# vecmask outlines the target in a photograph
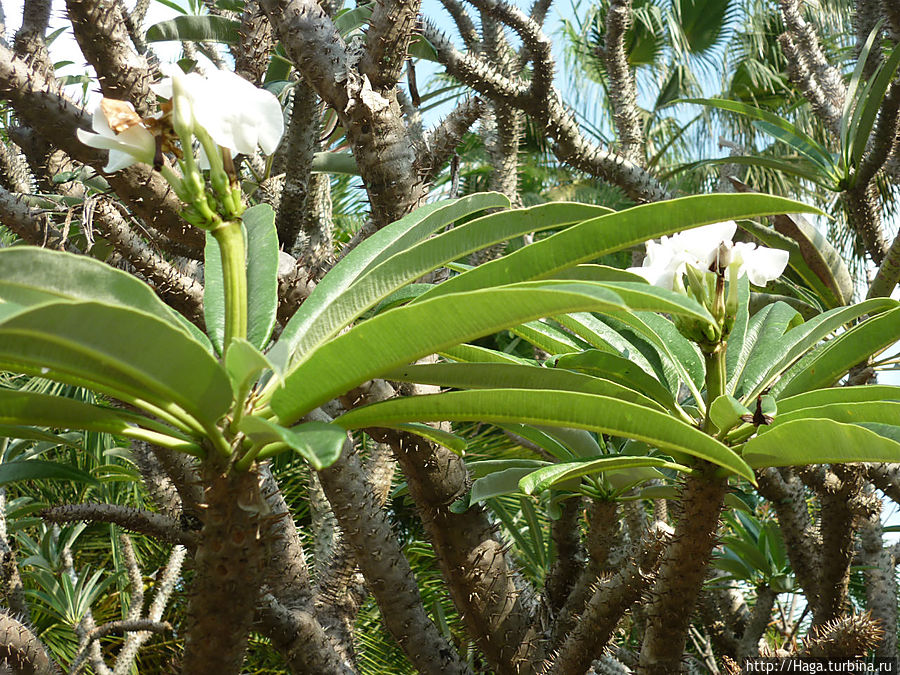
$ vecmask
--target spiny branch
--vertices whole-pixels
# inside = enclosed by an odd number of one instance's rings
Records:
[[[640,162],[643,152],[643,144],[644,138],[640,115],[637,105],[637,94],[634,74],[628,62],[625,50],[625,36],[632,23],[632,0],[612,0],[607,11],[605,45],[605,59],[606,71],[609,82],[608,88],[609,100],[613,110],[613,120],[615,124],[623,156],[630,161]]]
[[[819,40],[812,26],[801,16],[799,0],[780,0],[780,7],[786,30],[778,39],[785,54],[792,78],[810,103],[815,111],[836,136],[839,135],[841,112],[846,94],[846,89],[840,71],[830,64],[821,48]]]
[[[426,137],[426,144],[427,150],[418,157],[417,164],[421,169],[425,182],[431,182],[438,173],[459,144],[464,136],[483,113],[485,108],[484,102],[476,96],[464,101],[443,119],[439,125]]]
[[[129,38],[120,5],[103,0],[67,0],[68,14],[74,34],[82,52],[97,73],[102,93],[108,98],[130,101],[141,116],[149,115],[155,107],[155,97],[150,90],[151,75],[146,58],[132,50],[129,45]]]
[[[198,541],[196,533],[184,530],[178,521],[160,514],[124,505],[97,503],[85,503],[81,504],[68,504],[46,508],[39,512],[40,517],[49,522],[59,523],[74,522],[103,522],[114,523],[129,531],[141,533],[167,541],[181,544],[193,549]]]

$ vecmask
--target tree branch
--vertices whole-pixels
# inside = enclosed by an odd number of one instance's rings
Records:
[[[604,58],[609,81],[607,89],[613,112],[613,119],[617,132],[623,157],[631,161],[641,164],[643,153],[643,133],[640,113],[637,106],[637,95],[635,78],[627,59],[625,48],[625,36],[632,23],[632,0],[612,0],[607,11]]]
[[[417,159],[417,165],[423,174],[423,180],[429,184],[435,178],[461,141],[463,137],[484,112],[485,106],[484,102],[476,96],[465,100],[444,118],[440,123],[426,138],[426,150],[421,153]]]
[[[22,18],[22,25],[14,37],[13,49],[16,55],[21,58],[38,72],[49,78],[53,77],[54,70],[45,41],[45,35],[48,28],[52,3],[51,0],[25,0],[23,5]]]
[[[884,263],[888,250],[887,244],[884,239],[884,233],[881,223],[881,211],[877,186],[873,183],[860,184],[840,194],[844,203],[850,225],[862,242],[865,249],[877,266]]]
[[[779,0],[780,7],[786,30],[779,38],[779,42],[787,59],[788,69],[792,79],[812,106],[814,111],[837,137],[839,135],[841,112],[846,94],[846,89],[840,72],[830,64],[823,52],[814,30],[800,15],[800,0]]]
[[[285,169],[285,177],[276,219],[279,240],[284,250],[299,257],[305,253],[304,249],[309,245],[309,232],[305,238],[300,236],[303,229],[313,156],[319,147],[319,137],[321,121],[321,105],[314,91],[300,80],[294,84],[291,106],[290,121],[283,143],[286,155],[290,160]]]
[[[108,98],[130,101],[142,117],[150,114],[155,109],[155,96],[150,89],[151,75],[146,58],[131,50],[123,13],[119,4],[108,0],[67,0],[66,5],[74,34],[83,54],[96,71],[103,95]]]
[[[5,612],[0,612],[0,663],[10,667],[14,673],[33,673],[33,675],[58,675],[59,671],[57,666],[47,652],[43,644],[27,626]]]
[[[167,622],[153,621],[149,619],[127,619],[125,620],[111,621],[95,627],[88,631],[82,639],[82,644],[71,664],[69,671],[69,675],[75,675],[80,671],[88,657],[88,651],[93,643],[111,634],[120,634],[137,631],[162,633],[172,630],[172,626]]]
[[[598,581],[602,574],[607,570],[611,550],[620,530],[620,504],[612,500],[591,499],[588,505],[587,517],[588,529],[586,544],[587,561],[576,577],[571,589],[552,627],[551,640],[554,645],[559,645],[576,626],[578,619],[592,595]]]
[[[408,44],[415,25],[420,6],[420,0],[383,0],[375,3],[366,36],[366,47],[359,65],[360,72],[369,79],[374,89],[383,93],[394,88],[400,78],[407,56]]]
[[[647,610],[648,623],[641,650],[640,671],[649,675],[668,675],[679,670],[692,613],[705,576],[712,551],[716,541],[716,533],[727,484],[725,480],[715,476],[712,467],[686,477],[682,494],[680,518],[677,523],[673,542],[667,549]]]
[[[272,27],[256,0],[252,0],[245,3],[241,18],[241,23],[239,31],[240,40],[232,49],[235,61],[235,72],[255,85],[260,86],[264,78],[269,62],[269,56],[275,46]]]
[[[799,479],[788,469],[782,473],[772,467],[757,473],[760,494],[774,505],[781,530],[785,540],[788,557],[799,584],[803,589],[810,604],[818,596],[820,585],[818,573],[820,552],[815,543],[817,537],[810,518],[803,486]]]
[[[165,608],[168,603],[175,588],[187,551],[184,546],[178,545],[173,548],[165,567],[157,574],[154,598],[148,610],[146,620],[159,623]],[[118,653],[112,675],[129,675],[140,648],[152,634],[148,631],[128,632],[124,643]]]
[[[313,615],[306,611],[290,611],[282,605],[270,594],[265,594],[260,600],[257,607],[257,622],[274,645],[283,655],[291,673],[298,675],[309,673],[317,673],[341,675],[355,675],[356,671],[340,658],[331,639]]]
[[[60,231],[52,224],[48,214],[43,210],[32,208],[28,206],[24,195],[13,193],[0,186],[0,218],[4,226],[8,228],[19,237],[29,244],[59,250],[67,250],[74,253],[80,252],[76,247],[65,239]]]
[[[469,672],[467,666],[461,661],[454,647],[446,642],[424,610],[418,588],[409,565],[400,548],[384,512],[379,506],[377,497],[368,486],[352,443],[347,440],[340,459],[331,466],[318,472],[319,478],[340,525],[343,535],[351,547],[369,586],[379,605],[385,624],[413,664],[420,672],[438,675]]]
[[[883,631],[883,637],[875,648],[875,657],[897,658],[897,629],[898,611],[896,599],[898,594],[897,581],[895,572],[897,561],[890,548],[884,546],[880,508],[877,513],[862,522],[860,529],[860,540],[861,546],[859,554],[865,580],[866,598],[866,607]]]
[[[834,464],[827,473],[824,483],[818,492],[821,503],[820,530],[823,551],[818,576],[820,583],[818,596],[812,601],[813,626],[820,626],[837,619],[844,613],[847,602],[855,536],[863,510],[866,506],[862,493],[863,481],[863,470],[857,465]]]
[[[581,497],[574,497],[566,500],[562,505],[562,512],[559,518],[550,524],[551,536],[554,546],[554,559],[545,580],[545,599],[552,615],[556,615],[562,608],[573,587],[579,571],[582,567],[584,552],[580,539],[580,517],[583,506]]]
[[[649,589],[655,579],[666,547],[673,534],[671,527],[658,521],[648,531],[641,542],[635,546],[625,565],[614,575],[598,585],[573,631],[562,645],[549,671],[553,675],[582,675],[609,641],[618,623],[635,602]]]
[[[0,557],[0,593],[4,599],[9,610],[26,622],[31,622],[30,610],[25,599],[24,588],[19,571],[15,552],[9,544],[6,512],[7,508],[6,489],[0,486]]]
[[[461,38],[467,49],[473,52],[480,52],[480,37],[471,18],[461,3],[456,0],[440,0],[442,5],[446,9],[453,19]]]
[[[69,504],[51,507],[41,510],[39,516],[49,522],[57,523],[76,522],[101,522],[114,523],[126,530],[144,534],[166,541],[181,544],[192,549],[197,546],[197,538],[194,532],[183,530],[179,522],[164,515],[124,505],[97,503],[83,503],[81,504]]]
[[[262,480],[261,489],[262,496],[268,505],[271,515],[265,537],[267,543],[266,582],[271,591],[286,608],[291,610],[306,606],[311,596],[309,573],[300,537],[289,508],[269,465],[263,464],[259,469]]]
[[[473,504],[463,513],[453,513],[449,506],[467,490],[467,473],[463,461],[450,451],[408,433],[377,429],[368,431],[374,438],[390,444],[407,480],[410,490],[437,556],[448,590],[465,623],[470,636],[476,641],[493,669],[501,675],[530,673],[540,659],[532,657],[541,646],[531,611],[517,586],[515,577],[506,560],[503,547],[495,538],[494,530],[482,506]]]

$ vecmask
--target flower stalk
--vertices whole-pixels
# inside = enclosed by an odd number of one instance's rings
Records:
[[[242,222],[238,219],[227,221],[211,231],[219,246],[223,273],[225,306],[225,321],[223,353],[227,352],[228,346],[234,338],[247,338],[247,316],[248,312],[247,299],[246,252]]]

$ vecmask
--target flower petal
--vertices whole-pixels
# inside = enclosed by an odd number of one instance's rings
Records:
[[[789,262],[789,253],[783,250],[757,246],[753,244],[739,243],[734,245],[733,256],[734,261],[742,263],[739,274],[746,273],[751,283],[757,286],[765,286],[768,282],[778,278],[783,272]]]
[[[678,233],[672,237],[675,242],[675,246],[684,253],[695,259],[696,263],[691,265],[706,271],[716,258],[719,247],[723,242],[731,242],[737,227],[735,221],[725,221],[695,228]]]

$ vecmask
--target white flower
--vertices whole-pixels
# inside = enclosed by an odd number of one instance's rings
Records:
[[[757,286],[764,286],[770,281],[776,279],[782,274],[788,263],[789,255],[787,251],[765,247],[758,247],[754,244],[740,242],[733,245],[731,265],[739,264],[737,274],[738,278],[746,273],[751,283]]]
[[[173,79],[179,79],[179,93],[184,92],[184,97],[178,96],[174,102],[176,107],[189,102],[194,121],[208,132],[216,144],[228,148],[235,153],[252,154],[258,146],[267,154],[271,154],[277,148],[284,131],[282,110],[277,98],[269,92],[258,88],[234,73],[223,70],[213,70],[205,77],[196,73],[184,74],[177,65],[165,65],[161,68],[167,77],[152,87],[153,91],[163,98],[171,99],[173,95]],[[176,110],[172,115],[179,115],[185,112]]]
[[[94,134],[79,128],[76,133],[79,140],[85,145],[96,148],[109,150],[109,156],[104,171],[111,172],[123,169],[137,162],[153,165],[156,146],[154,137],[140,122],[140,118],[130,103],[103,98],[93,113],[92,124]],[[116,123],[117,131],[111,127],[107,116],[113,114],[121,119]]]
[[[788,262],[789,254],[783,250],[758,247],[754,244],[731,242],[737,227],[733,220],[695,228],[675,234],[670,237],[663,236],[659,242],[647,241],[643,267],[633,267],[628,270],[645,278],[653,285],[672,289],[688,265],[702,272],[711,271],[711,267],[727,268],[729,282],[746,274],[754,285],[762,286],[781,275]]]

